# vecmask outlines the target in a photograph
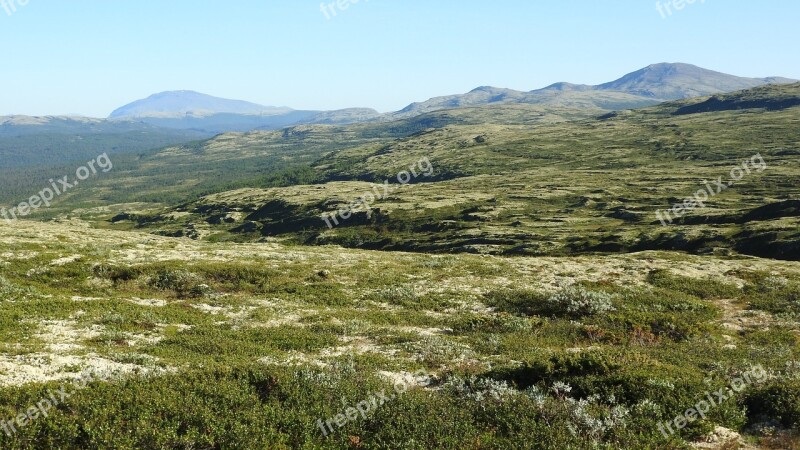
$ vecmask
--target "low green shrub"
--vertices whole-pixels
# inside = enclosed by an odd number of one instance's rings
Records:
[[[751,309],[761,310],[777,314],[784,314],[792,316],[800,315],[800,283],[780,277],[770,276],[764,276],[756,279],[753,283],[749,283],[745,288],[745,298]]]
[[[733,298],[738,298],[742,293],[740,289],[735,285],[708,278],[704,279],[700,279],[684,276],[676,275],[666,270],[655,270],[650,273],[647,278],[648,282],[654,286],[685,293],[691,295],[704,299]]]
[[[492,291],[485,296],[484,303],[488,306],[493,307],[500,311],[520,315],[533,315],[542,310],[542,305],[548,298],[547,294],[539,291],[515,289],[508,289],[506,290]]]
[[[559,317],[567,317],[578,318],[612,312],[616,310],[612,303],[612,295],[605,292],[589,290],[580,286],[572,286],[563,289],[549,297],[547,300],[544,311],[552,315]]]
[[[539,359],[529,360],[518,366],[497,368],[487,375],[493,378],[508,381],[521,389],[525,389],[531,386],[542,383],[549,384],[559,381],[565,381],[588,376],[603,376],[611,374],[618,366],[604,354],[597,352],[585,352],[578,354],[559,354]]]
[[[210,287],[204,284],[205,280],[197,274],[184,270],[161,270],[151,277],[148,281],[148,285],[153,288],[166,291],[174,291],[180,298],[198,298],[203,296],[210,292]]]
[[[615,331],[637,334],[642,338],[649,333],[658,338],[667,338],[674,341],[684,341],[699,335],[707,334],[712,328],[711,322],[719,316],[719,309],[711,304],[683,292],[660,288],[638,289],[623,290],[618,301],[619,311],[606,317],[604,322],[598,324]]]
[[[755,423],[771,420],[776,420],[784,426],[800,430],[800,380],[781,380],[768,383],[753,390],[746,398],[744,402],[747,408],[749,420]]]
[[[520,315],[537,315],[576,319],[616,311],[612,301],[613,295],[601,290],[595,290],[580,285],[565,287],[553,294],[527,290],[511,290],[495,291],[488,294],[484,300],[487,305],[496,308],[500,311]]]
[[[97,263],[92,268],[92,272],[96,277],[110,280],[115,283],[122,281],[130,281],[135,279],[142,274],[141,269],[129,266],[124,266],[105,263]]]
[[[500,313],[489,315],[476,315],[462,316],[455,319],[453,326],[453,331],[457,333],[504,333],[525,331],[531,329],[531,320],[506,313]]]
[[[25,298],[34,294],[34,291],[30,288],[26,288],[20,287],[0,275],[0,301],[11,301]]]

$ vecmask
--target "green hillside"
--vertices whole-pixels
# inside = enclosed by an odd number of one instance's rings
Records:
[[[542,123],[557,123],[603,113],[600,109],[585,111],[529,105],[504,105],[493,107],[435,112],[400,121],[342,126],[324,125],[304,125],[277,131],[255,131],[247,133],[229,133],[211,139],[164,149],[159,148],[133,153],[113,155],[114,170],[59,198],[52,208],[37,213],[46,218],[78,208],[106,207],[110,205],[141,202],[174,205],[200,196],[236,188],[282,186],[320,181],[321,173],[312,169],[312,164],[332,152],[367,145],[387,145],[400,138],[406,138],[425,131],[455,124],[507,124],[530,125]],[[48,179],[75,171],[73,166],[39,168],[23,172],[11,170],[9,174],[15,188],[1,197],[9,206],[25,199],[46,185]]]
[[[180,214],[134,215],[131,220],[117,220],[119,226],[135,225],[158,233],[243,241],[278,235],[306,244],[335,244],[369,249],[484,253],[502,255],[554,255],[627,252],[645,250],[679,250],[700,253],[729,251],[781,259],[797,259],[800,237],[797,230],[800,175],[795,168],[800,149],[800,116],[791,99],[800,99],[800,85],[766,87],[725,97],[747,99],[755,107],[688,114],[684,111],[709,102],[703,98],[666,104],[655,107],[554,123],[544,120],[539,123],[481,123],[452,121],[399,139],[349,140],[339,151],[320,152],[307,175],[316,185],[261,188],[255,182],[239,190],[210,195],[174,210]],[[426,157],[434,169],[431,177],[415,177],[411,184],[381,196],[336,228],[330,230],[322,218],[344,207],[388,180],[398,186],[397,174]],[[663,226],[656,212],[667,210],[708,186],[702,181],[730,180],[731,169],[746,162],[751,166],[741,180],[718,194],[711,195],[701,206]],[[460,115],[486,115],[487,111],[479,108],[467,111],[458,110]],[[227,145],[222,148],[242,155],[237,146]],[[763,107],[778,101],[785,107]],[[354,132],[371,128],[344,128]]]

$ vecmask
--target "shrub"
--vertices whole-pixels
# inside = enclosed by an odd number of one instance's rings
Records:
[[[261,293],[265,292],[269,287],[271,280],[279,278],[281,273],[271,268],[260,267],[256,265],[223,263],[209,263],[192,269],[205,279],[212,282],[218,288],[236,291],[251,291]]]
[[[745,401],[748,411],[748,417],[751,422],[759,422],[773,420],[780,422],[783,426],[800,429],[800,380],[782,380],[769,383],[756,389],[748,395]]]
[[[436,336],[424,336],[421,340],[404,345],[405,349],[409,352],[415,355],[417,359],[429,367],[439,367],[473,356],[473,352],[469,346],[452,340],[446,339]]]
[[[781,277],[766,276],[759,279],[752,284],[748,284],[745,289],[746,297],[751,308],[762,310],[777,314],[782,314],[795,315],[800,314],[800,284],[793,282]]]
[[[674,341],[684,341],[698,335],[706,333],[711,329],[711,323],[719,314],[719,309],[709,303],[685,293],[663,288],[630,289],[620,295],[620,313],[609,318],[609,325],[618,330],[625,330],[633,341],[639,344],[651,344],[656,342],[656,338],[666,337]]]
[[[375,295],[378,299],[394,305],[403,305],[414,302],[418,297],[413,286],[391,286],[379,290]]]
[[[148,284],[155,289],[164,290],[172,290],[180,297],[196,298],[201,297],[210,291],[210,287],[202,283],[204,280],[196,274],[183,270],[161,270],[149,279]]]
[[[689,294],[703,299],[726,298],[737,298],[741,295],[741,291],[737,286],[712,279],[700,279],[677,275],[673,274],[666,270],[655,270],[650,273],[648,277],[648,282],[653,285],[659,287]]]
[[[485,333],[502,333],[524,331],[531,329],[531,324],[528,319],[523,318],[506,313],[501,313],[496,315],[473,315],[457,319],[452,327],[454,331],[460,333],[480,332]]]
[[[92,266],[92,271],[96,277],[104,279],[110,280],[116,283],[120,281],[127,281],[135,279],[139,276],[139,271],[132,267],[128,266],[119,266],[103,263],[99,263]]]
[[[473,375],[465,377],[454,376],[449,379],[443,384],[443,388],[450,393],[458,397],[478,402],[482,402],[486,400],[500,401],[519,393],[504,381],[500,381],[489,378],[480,378]]]
[[[542,382],[550,384],[560,381],[585,377],[608,376],[619,367],[605,353],[595,352],[585,352],[578,354],[563,354],[553,355],[543,359],[536,359],[525,362],[519,366],[511,366],[494,369],[488,375],[494,378],[511,382],[518,387],[524,389]]]
[[[546,298],[546,294],[536,291],[515,289],[513,290],[504,290],[492,292],[486,295],[484,301],[488,306],[496,308],[500,311],[521,315],[533,315],[542,310],[542,305]]]
[[[582,287],[572,286],[563,289],[555,294],[548,298],[547,303],[548,312],[555,316],[579,318],[608,312],[612,312],[616,310],[612,304],[612,296],[604,292],[588,290]]]
[[[28,288],[21,288],[10,282],[4,277],[0,276],[0,301],[9,300],[15,300],[26,296],[32,294],[32,291]]]
[[[413,285],[396,285],[377,289],[377,290],[366,295],[363,300],[369,300],[381,303],[386,303],[417,311],[421,310],[442,311],[455,305],[452,299],[452,294],[446,293],[436,293],[420,294]]]

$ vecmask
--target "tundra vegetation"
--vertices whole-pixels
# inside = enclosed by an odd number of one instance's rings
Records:
[[[0,432],[1,448],[195,448],[200,449],[327,448],[578,449],[798,448],[800,425],[800,253],[799,85],[776,86],[601,115],[523,105],[464,108],[393,122],[335,126],[310,125],[278,131],[224,134],[205,141],[114,158],[115,170],[70,193],[38,220],[0,225],[0,419],[17,427],[15,433]],[[329,230],[322,218],[425,157],[435,172],[376,200],[370,211]],[[755,172],[666,227],[654,216],[758,153],[769,168]],[[658,429],[757,367],[766,374],[669,435]],[[430,378],[324,434],[318,425],[382,391],[394,393],[397,381],[422,372]],[[16,418],[80,374],[103,374],[22,427]]]

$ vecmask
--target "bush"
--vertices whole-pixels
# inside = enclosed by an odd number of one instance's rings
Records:
[[[675,275],[666,270],[655,270],[648,275],[648,282],[654,286],[681,292],[704,299],[729,298],[738,298],[742,292],[737,286],[711,279],[700,279],[683,276]]]
[[[530,330],[532,324],[526,319],[506,313],[501,313],[496,315],[473,315],[457,319],[453,325],[453,330],[458,333],[482,332],[483,333],[504,333]]]
[[[675,341],[682,341],[709,332],[711,328],[711,323],[719,314],[718,308],[709,303],[685,293],[663,288],[630,289],[621,294],[619,314],[609,318],[608,326],[620,331],[624,330],[630,333],[632,338],[643,343],[651,337],[666,337]]]
[[[606,355],[599,352],[586,352],[578,354],[563,354],[553,355],[543,359],[536,359],[524,362],[523,365],[503,367],[492,370],[488,375],[493,378],[510,382],[519,388],[524,389],[543,382],[549,384],[559,381],[570,380],[586,377],[608,376],[620,367]]]
[[[280,272],[275,269],[246,264],[214,263],[207,263],[192,269],[205,279],[213,282],[215,287],[219,289],[234,291],[249,291],[259,293],[265,293],[269,288],[271,281],[280,277]]]
[[[481,402],[486,400],[501,401],[519,392],[512,388],[504,381],[500,381],[489,378],[480,378],[473,375],[468,377],[454,376],[447,380],[442,386],[444,390],[459,398],[467,399],[478,402]]]
[[[781,380],[780,382],[776,381],[756,389],[748,395],[745,401],[748,411],[748,417],[752,423],[774,420],[785,426],[800,430],[800,380]]]
[[[98,263],[91,268],[96,277],[109,280],[115,283],[122,281],[129,281],[139,277],[139,271],[132,267],[128,266],[118,266],[110,264]]]
[[[781,314],[796,315],[800,314],[800,284],[788,280],[784,278],[778,277],[766,276],[757,280],[752,284],[748,284],[745,289],[746,297],[751,308],[767,311],[776,314]]]
[[[381,300],[394,305],[406,305],[411,304],[418,299],[415,289],[411,286],[391,286],[378,290],[375,294],[376,299]]]
[[[572,286],[563,289],[550,297],[547,301],[548,312],[553,315],[563,317],[581,318],[581,317],[616,311],[612,303],[612,296],[604,292],[588,290],[582,287]]]
[[[0,276],[0,301],[11,300],[16,300],[27,296],[32,294],[33,292],[30,288],[21,288],[10,282],[4,277]]]
[[[148,285],[156,289],[163,290],[173,290],[179,297],[194,298],[202,297],[207,294],[210,290],[208,285],[203,284],[203,279],[199,276],[185,270],[162,270],[148,280]]]
[[[488,306],[496,308],[501,311],[513,314],[524,315],[533,315],[542,310],[542,305],[546,298],[546,294],[537,291],[516,289],[514,290],[505,290],[492,292],[486,295],[484,301]]]

